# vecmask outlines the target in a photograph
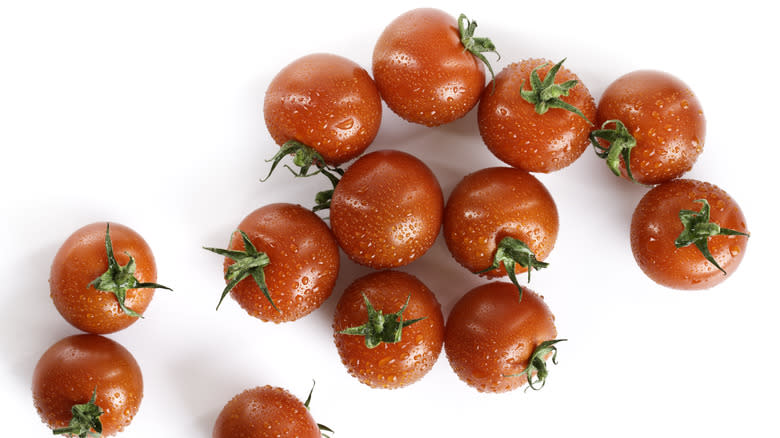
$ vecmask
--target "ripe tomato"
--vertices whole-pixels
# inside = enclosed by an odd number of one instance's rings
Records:
[[[445,12],[436,9],[422,8],[409,11],[398,17],[387,26],[376,43],[373,54],[373,73],[380,93],[390,109],[407,121],[434,127],[462,117],[476,105],[485,83],[485,76],[480,60],[490,67],[482,52],[495,52],[495,48],[488,38],[473,38],[476,22],[471,22],[462,14],[457,21]]]
[[[217,418],[212,434],[212,438],[321,438],[320,429],[304,403],[284,389],[270,386],[264,386],[247,390],[237,395],[226,404]]]
[[[267,128],[276,143],[282,145],[289,141],[294,140],[314,149],[327,163],[337,165],[357,157],[368,147],[375,137],[380,126],[382,109],[380,96],[374,82],[366,71],[351,60],[333,54],[310,54],[294,61],[279,72],[271,82],[266,92],[264,102],[264,115]]]
[[[615,172],[630,180],[625,164],[626,155],[630,155],[629,164],[634,181],[645,184],[657,184],[680,176],[690,169],[702,151],[705,138],[705,120],[700,103],[688,86],[677,78],[667,73],[657,71],[641,70],[623,75],[607,87],[598,104],[597,123],[601,128],[610,128],[617,119],[624,125],[628,134],[633,142],[625,146],[618,144],[609,158],[609,138],[594,131],[595,136],[601,138],[596,144],[601,156],[608,159],[608,164]]]
[[[128,426],[137,412],[143,395],[143,381],[140,368],[131,353],[119,344],[102,336],[91,334],[83,334],[64,338],[53,345],[42,355],[34,370],[32,388],[34,404],[43,421],[57,432],[75,436],[84,436],[92,429],[98,433],[102,427],[103,436],[109,436],[121,431]],[[75,412],[87,414],[83,421],[79,422]]]
[[[543,184],[528,172],[516,168],[496,167],[479,170],[464,177],[457,185],[448,199],[444,214],[443,231],[447,246],[456,261],[471,271],[489,277],[507,276],[506,265],[512,265],[510,279],[517,284],[514,274],[527,271],[529,267],[537,269],[547,266],[537,260],[543,260],[549,255],[556,241],[559,225],[557,208],[553,199]],[[525,246],[524,251],[517,251],[523,249],[518,242]],[[494,265],[497,269],[489,270]]]
[[[687,179],[679,179],[663,183],[650,190],[640,201],[633,214],[630,232],[632,251],[638,264],[645,274],[659,284],[676,289],[705,289],[719,284],[735,271],[744,256],[747,243],[747,229],[744,215],[735,201],[724,191],[713,184]],[[706,253],[711,254],[711,259],[707,258]]]
[[[168,288],[155,283],[157,274],[155,261],[150,247],[140,235],[126,226],[115,223],[93,223],[79,229],[66,239],[56,254],[51,267],[49,283],[51,297],[57,310],[70,324],[83,331],[101,334],[116,332],[132,324],[145,312],[153,297],[155,288]]]
[[[420,160],[406,153],[393,150],[383,150],[364,155],[349,167],[334,190],[330,206],[330,221],[333,232],[340,246],[352,261],[377,269],[390,268],[406,265],[424,254],[433,244],[441,227],[443,208],[443,196],[439,184],[431,170]]]
[[[519,302],[516,288],[511,283],[493,282],[472,289],[457,302],[448,317],[444,345],[450,364],[460,379],[481,392],[504,392],[520,387],[536,374],[536,379],[531,381],[533,389],[539,389],[547,377],[547,371],[544,361],[549,354],[557,352],[553,346],[557,333],[554,323],[554,317],[542,299],[529,289],[524,290],[523,299]]]
[[[435,363],[441,351],[444,334],[444,321],[439,303],[434,294],[417,278],[409,274],[396,271],[382,271],[369,274],[356,280],[347,288],[337,304],[333,325],[335,342],[340,356],[349,373],[366,385],[391,389],[403,387],[415,382],[423,377]]]
[[[482,139],[493,154],[507,164],[527,171],[548,173],[566,167],[576,160],[588,146],[591,127],[589,120],[594,120],[596,115],[595,101],[588,90],[575,74],[560,66],[563,61],[553,66],[551,62],[543,59],[528,59],[504,68],[495,78],[495,92],[489,85],[483,91],[478,110],[478,124]],[[538,95],[551,95],[551,99],[540,99]]]
[[[254,211],[242,220],[237,231],[232,234],[228,249],[204,248],[225,257],[224,268],[227,285],[220,300],[220,304],[228,292],[247,313],[264,321],[283,322],[297,320],[318,308],[331,294],[339,272],[339,255],[337,243],[326,224],[317,215],[298,205],[279,203],[264,206]]]

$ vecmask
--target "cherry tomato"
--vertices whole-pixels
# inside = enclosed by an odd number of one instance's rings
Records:
[[[493,282],[472,289],[457,302],[448,317],[444,345],[450,364],[460,379],[481,392],[506,392],[522,386],[531,378],[536,377],[532,382],[536,390],[543,384],[548,373],[543,359],[555,352],[554,341],[557,334],[552,313],[542,299],[528,288],[524,290],[522,300],[518,300],[517,289],[511,283]]]
[[[611,164],[608,149],[612,144],[602,136],[598,143],[603,151],[600,155],[607,159],[614,171],[629,179],[622,150],[629,151],[629,164],[633,179],[642,184],[657,184],[680,176],[691,169],[701,152],[704,144],[706,123],[700,103],[688,86],[680,80],[670,74],[657,71],[642,70],[629,73],[619,78],[607,87],[598,103],[597,124],[604,129],[614,128],[618,119],[624,126],[631,139],[622,140],[612,152]],[[625,146],[626,140],[631,143]]]
[[[316,150],[328,164],[340,164],[359,156],[371,143],[379,130],[382,110],[380,96],[374,82],[366,71],[351,60],[333,54],[310,54],[294,61],[279,72],[271,82],[265,94],[264,113],[266,125],[275,142],[281,146],[292,139]]]
[[[330,206],[330,217],[331,227],[339,244],[349,258],[360,264],[377,269],[390,268],[406,265],[421,256],[432,246],[441,228],[443,208],[443,196],[438,182],[432,171],[420,160],[406,153],[393,150],[383,150],[364,155],[349,167],[334,190]]]
[[[441,351],[444,334],[444,321],[439,303],[435,296],[420,280],[409,274],[396,271],[382,271],[369,274],[354,281],[346,290],[338,302],[334,318],[334,338],[340,356],[349,373],[368,386],[392,389],[403,387],[419,380],[433,367]]]
[[[387,26],[376,43],[373,54],[373,73],[380,93],[390,109],[407,121],[434,127],[462,117],[476,105],[485,83],[485,75],[480,61],[487,63],[482,52],[496,51],[489,39],[472,37],[477,23],[472,22],[462,15],[457,22],[454,18],[441,10],[426,8],[410,10],[398,17]]]
[[[83,331],[101,334],[116,332],[133,324],[148,307],[154,295],[154,288],[168,288],[155,283],[157,274],[155,259],[149,246],[139,234],[124,225],[113,223],[93,223],[79,229],[66,239],[56,254],[51,267],[49,283],[51,297],[57,310],[70,324]]]
[[[588,147],[592,121],[596,115],[595,101],[588,90],[575,74],[560,66],[563,61],[553,66],[552,62],[542,59],[528,59],[506,66],[495,78],[495,91],[489,84],[483,91],[478,110],[478,123],[481,137],[491,152],[501,160],[510,165],[530,172],[541,172],[546,173],[564,168],[574,162]],[[534,88],[534,73],[542,81]],[[556,97],[541,100],[541,95]]]
[[[304,403],[284,389],[270,386],[264,386],[247,390],[237,395],[226,404],[217,418],[212,434],[212,438],[321,438],[320,429]]]
[[[70,436],[84,436],[91,430],[99,433],[101,426],[103,436],[109,436],[121,431],[128,426],[137,412],[143,395],[143,381],[140,368],[131,353],[119,344],[102,336],[91,334],[83,334],[64,338],[53,345],[42,355],[34,370],[32,388],[34,404],[43,421],[58,433],[64,433]],[[87,415],[82,423],[74,418],[73,410]]]
[[[679,179],[660,184],[645,194],[635,209],[631,224],[630,234],[632,251],[639,266],[647,276],[659,284],[676,289],[705,289],[719,284],[735,271],[744,256],[747,243],[747,228],[745,218],[737,203],[724,191],[713,184],[687,179]],[[712,256],[708,261],[707,254]]]
[[[254,211],[242,220],[237,231],[233,233],[228,249],[204,248],[225,256],[224,269],[227,286],[223,292],[222,300],[228,292],[247,313],[264,321],[283,322],[296,320],[318,308],[331,294],[339,272],[339,255],[337,243],[326,224],[317,215],[298,205],[278,203],[264,206]]]
[[[543,184],[528,172],[519,169],[503,167],[494,167],[477,171],[464,177],[456,186],[448,199],[444,214],[443,231],[447,246],[456,261],[471,271],[489,277],[507,276],[506,264],[514,265],[513,273],[525,272],[531,267],[536,269],[547,265],[538,263],[549,255],[556,241],[559,225],[557,208],[553,199]],[[524,244],[526,251],[518,251],[521,247],[518,242]],[[497,269],[488,270],[495,263]]]

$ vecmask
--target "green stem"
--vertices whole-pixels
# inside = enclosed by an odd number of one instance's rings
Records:
[[[508,236],[503,238],[499,243],[492,264],[487,268],[476,273],[480,274],[494,270],[499,268],[502,262],[511,281],[517,288],[519,292],[519,300],[522,300],[522,289],[516,277],[515,269],[518,264],[523,267],[527,268],[529,283],[531,278],[531,271],[545,268],[550,264],[537,260],[535,255],[530,249],[526,243],[517,239]]]
[[[530,357],[526,368],[519,373],[504,376],[506,377],[517,377],[525,375],[527,379],[530,388],[534,390],[539,390],[544,387],[549,373],[545,359],[548,354],[552,353],[552,363],[557,365],[557,348],[554,344],[564,341],[568,339],[556,339],[542,342],[534,351]],[[534,374],[536,378],[534,379]]]
[[[535,106],[535,111],[539,114],[545,114],[551,108],[560,108],[571,112],[581,117],[591,125],[594,125],[578,108],[560,99],[561,96],[568,96],[571,89],[578,84],[578,80],[570,80],[560,84],[554,84],[555,77],[566,58],[553,66],[547,73],[544,80],[541,80],[538,74],[539,69],[550,64],[547,62],[536,67],[531,71],[530,78],[531,90],[524,90],[525,82],[524,80],[520,87],[520,93],[522,98]]]
[[[589,137],[595,149],[597,156],[606,160],[606,164],[616,176],[621,176],[620,167],[620,159],[622,158],[626,169],[627,175],[631,181],[638,183],[633,177],[630,165],[630,157],[631,151],[637,144],[636,140],[630,133],[624,124],[620,120],[615,119],[605,121],[600,129],[592,131]],[[609,147],[602,146],[598,139],[601,139],[609,142]],[[615,124],[615,129],[606,129],[607,124]]]
[[[396,343],[400,341],[402,336],[402,329],[410,325],[427,318],[425,317],[404,321],[402,314],[407,307],[410,301],[411,295],[408,296],[406,301],[399,311],[394,313],[385,315],[381,310],[376,310],[370,302],[367,296],[363,294],[364,301],[367,309],[368,318],[366,323],[360,326],[348,328],[340,331],[337,333],[350,335],[365,336],[365,346],[370,349],[374,348],[383,342],[388,343]]]
[[[495,91],[495,75],[491,65],[483,53],[490,52],[497,54],[497,61],[501,58],[495,46],[489,38],[481,37],[474,37],[474,33],[478,22],[469,20],[465,14],[460,14],[458,21],[458,25],[461,42],[466,50],[481,61],[486,65],[491,75],[491,81],[493,85],[492,91]]]
[[[330,438],[330,434],[329,436],[327,433],[331,434],[335,432],[327,426],[319,423],[317,423],[318,428],[322,436],[326,438]],[[304,405],[308,411],[310,409],[310,404],[314,388],[317,382],[313,380],[313,383]]]
[[[77,404],[71,407],[72,418],[67,427],[54,429],[53,434],[57,435],[61,434],[74,435],[80,438],[86,438],[88,435],[93,436],[101,436],[102,432],[102,424],[99,418],[103,413],[103,410],[95,404],[97,392],[97,387],[95,387],[92,395],[89,401],[84,404]]]
[[[267,181],[273,172],[283,159],[289,155],[293,155],[293,163],[298,169],[297,171],[288,165],[284,165],[295,177],[305,177],[312,176],[318,173],[323,173],[330,178],[329,171],[343,174],[342,170],[335,166],[328,166],[321,154],[314,149],[296,140],[289,140],[283,144],[274,156],[265,162],[272,162],[271,168],[267,176],[260,181],[264,182]],[[308,173],[313,165],[317,169],[312,173]]]

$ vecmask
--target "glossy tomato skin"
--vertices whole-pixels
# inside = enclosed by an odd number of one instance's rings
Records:
[[[495,92],[491,84],[485,87],[478,108],[478,124],[481,137],[491,152],[498,158],[511,166],[531,172],[548,173],[571,165],[589,146],[589,134],[593,126],[575,113],[562,109],[552,108],[543,114],[537,114],[534,105],[523,99],[520,93],[521,88],[530,90],[530,76],[533,69],[544,64],[549,64],[536,70],[543,81],[548,71],[556,63],[543,59],[529,59],[506,66],[495,78]],[[574,73],[562,66],[556,75],[555,84],[578,79],[578,84],[570,90],[569,96],[562,96],[561,100],[578,108],[592,122],[596,116],[596,103],[587,88]]]
[[[359,156],[373,141],[380,126],[382,110],[380,95],[373,80],[364,69],[352,61],[336,55],[319,53],[306,56],[294,61],[279,72],[269,85],[264,98],[264,114],[266,125],[275,142],[280,145],[290,140],[296,140],[318,151],[329,164],[338,165]]]
[[[554,317],[542,298],[529,289],[523,288],[522,301],[518,301],[517,289],[512,283],[492,282],[472,289],[456,303],[447,320],[445,339],[445,350],[451,366],[462,381],[482,392],[507,392],[528,383],[525,375],[510,377],[506,376],[520,373],[527,367],[530,356],[542,342],[555,339],[557,333],[554,323]]]
[[[511,237],[522,241],[527,244],[538,260],[544,260],[552,250],[556,240],[559,226],[557,207],[550,193],[540,181],[526,171],[505,167],[494,167],[480,170],[464,177],[453,190],[447,202],[444,215],[443,232],[447,246],[456,261],[474,273],[487,269],[493,262],[498,244],[504,237]],[[481,274],[488,277],[506,276],[505,268],[502,263],[500,268]],[[526,272],[528,269],[516,264],[515,273]]]
[[[720,266],[727,272],[726,276],[709,262],[694,245],[676,248],[674,242],[684,229],[678,213],[682,209],[700,211],[702,204],[693,201],[706,198],[711,207],[709,220],[723,227],[742,232],[747,232],[746,220],[738,204],[724,191],[713,184],[689,179],[676,179],[656,186],[641,199],[633,214],[630,231],[631,246],[636,262],[645,274],[660,285],[677,289],[706,289],[721,283],[736,270],[744,256],[748,238],[740,235],[725,236],[717,235],[709,238],[708,245],[711,253]]]
[[[689,87],[679,79],[665,72],[646,70],[630,72],[619,78],[607,87],[599,101],[597,121],[599,126],[606,121],[616,119],[621,120],[638,144],[631,150],[630,164],[634,180],[644,184],[653,185],[679,177],[691,169],[703,149],[706,130],[706,123],[700,103]],[[621,173],[626,179],[625,163],[621,160]]]
[[[434,294],[415,276],[397,271],[382,271],[369,274],[356,280],[346,290],[338,302],[334,318],[334,339],[340,356],[349,373],[363,383],[371,387],[393,389],[406,386],[417,381],[430,371],[440,354],[444,337],[444,320],[440,305]],[[367,311],[362,294],[368,298],[374,308],[382,311],[386,315],[399,311],[410,296],[409,305],[401,315],[405,321],[420,318],[427,318],[403,328],[401,341],[397,343],[382,343],[370,350],[365,344],[365,336],[338,334],[342,330],[363,325],[367,320]]]
[[[237,395],[226,404],[216,420],[212,434],[212,438],[321,438],[318,426],[305,405],[297,398],[284,389],[270,386],[264,386],[247,390]]]
[[[339,244],[349,258],[358,263],[376,269],[390,268],[406,265],[424,254],[433,244],[441,227],[444,201],[440,186],[433,172],[421,161],[410,154],[393,150],[381,150],[364,155],[349,167],[334,190],[330,210],[331,227]]]
[[[430,126],[445,124],[462,117],[476,105],[485,83],[485,75],[481,62],[465,49],[461,42],[457,22],[452,16],[440,10],[428,8],[410,10],[398,17],[386,27],[376,43],[373,54],[373,74],[381,95],[391,110],[407,121]]]
[[[299,205],[277,203],[267,205],[254,211],[242,220],[237,229],[245,232],[257,250],[268,255],[270,263],[264,270],[266,283],[272,299],[279,310],[274,309],[251,276],[238,283],[231,291],[231,295],[247,313],[264,321],[283,322],[297,320],[318,308],[331,294],[339,273],[339,255],[337,243],[327,225],[315,214]],[[240,233],[233,233],[228,249],[241,251],[245,250]],[[226,258],[224,265],[225,272],[234,261]]]
[[[53,429],[67,426],[72,417],[71,409],[73,405],[87,403],[97,387],[97,395],[95,403],[105,412],[99,417],[103,427],[103,436],[109,436],[121,431],[129,424],[136,414],[143,396],[143,380],[140,368],[131,353],[119,344],[107,338],[93,334],[83,334],[64,338],[53,345],[42,355],[34,370],[32,388],[34,404],[43,421]]]
[[[128,315],[120,308],[116,297],[113,293],[99,291],[89,284],[109,269],[105,244],[106,222],[100,222],[82,227],[69,236],[56,253],[51,267],[49,281],[51,298],[60,314],[73,326],[85,332],[100,334],[112,333],[129,326],[141,318]],[[137,266],[135,276],[139,282],[156,282],[157,274],[155,261],[151,248],[138,233],[126,226],[111,222],[109,226],[114,254],[119,264],[125,266],[129,261],[129,253],[135,260]],[[125,305],[140,314],[144,314],[154,295],[154,288],[142,288],[127,290]]]

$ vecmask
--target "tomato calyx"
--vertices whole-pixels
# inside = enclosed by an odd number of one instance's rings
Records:
[[[539,390],[543,388],[549,373],[545,357],[552,353],[551,362],[557,365],[557,348],[554,344],[564,341],[568,339],[556,339],[542,342],[533,352],[529,359],[528,366],[519,373],[504,376],[506,377],[517,377],[525,375],[527,379],[529,387],[534,390]]]
[[[316,423],[319,429],[322,437],[329,438],[331,437],[326,433],[336,433],[332,429],[327,426],[323,425],[324,424]],[[314,388],[317,382],[313,380],[313,383],[304,405],[306,409],[310,411],[310,404]]]
[[[226,296],[236,285],[247,277],[251,276],[274,309],[280,312],[271,297],[265,279],[264,268],[270,264],[270,259],[266,253],[258,251],[249,238],[241,229],[236,231],[241,234],[245,250],[244,251],[204,247],[203,249],[213,252],[235,261],[227,269],[224,277],[228,282],[224,290],[216,307],[217,310]]]
[[[95,404],[97,393],[97,387],[95,387],[90,400],[86,403],[73,405],[71,409],[72,417],[67,427],[59,428],[53,430],[53,435],[65,434],[72,436],[78,436],[79,438],[94,437],[100,437],[102,433],[102,424],[99,418],[104,412],[99,406]]]
[[[550,69],[547,73],[544,80],[541,80],[538,74],[539,69],[548,65],[550,63],[545,63],[536,67],[531,71],[530,78],[531,90],[525,90],[525,80],[521,83],[520,90],[521,97],[528,102],[534,105],[536,113],[541,115],[546,113],[551,108],[560,108],[571,112],[581,117],[591,125],[594,125],[578,108],[560,99],[561,96],[568,96],[570,90],[578,84],[578,80],[571,80],[558,84],[554,83],[555,77],[566,58],[564,58]]]
[[[293,155],[293,164],[298,167],[297,171],[287,164],[283,165],[296,177],[306,177],[315,175],[320,172],[330,178],[335,177],[333,174],[343,175],[343,170],[336,166],[331,166],[327,164],[321,154],[314,149],[296,140],[289,140],[282,145],[277,153],[270,159],[265,162],[272,162],[271,168],[267,176],[260,181],[264,182],[267,181],[273,172],[283,159],[289,155]],[[317,169],[312,173],[308,173],[313,165]]]
[[[516,277],[515,268],[517,264],[528,269],[528,282],[530,282],[531,274],[531,270],[537,270],[548,267],[549,263],[539,261],[525,242],[508,236],[503,238],[499,243],[491,266],[476,273],[480,274],[498,269],[503,262],[506,271],[511,281],[517,288],[519,292],[519,301],[522,300],[522,295],[523,291]]]
[[[705,199],[700,199],[693,201],[703,204],[699,212],[684,209],[679,211],[679,217],[683,225],[684,229],[675,241],[675,245],[678,249],[692,244],[696,246],[706,259],[721,271],[725,275],[728,273],[719,265],[710,252],[708,245],[708,239],[713,236],[718,235],[735,235],[748,236],[750,234],[730,229],[721,227],[717,224],[710,221],[710,207],[709,202]]]
[[[590,140],[594,147],[598,157],[606,160],[606,164],[616,176],[621,176],[620,167],[620,159],[622,156],[628,178],[633,182],[638,183],[634,178],[630,166],[630,159],[631,149],[635,147],[637,143],[624,124],[620,120],[614,119],[605,121],[599,129],[592,131],[590,135]],[[602,139],[610,143],[608,147],[602,146],[598,139]],[[606,126],[612,123],[616,124],[614,129],[606,129]]]
[[[156,283],[148,282],[141,283],[135,278],[136,266],[135,260],[128,252],[129,261],[125,266],[120,266],[114,255],[113,247],[110,235],[110,227],[107,222],[105,238],[105,245],[108,261],[108,270],[88,284],[86,288],[93,287],[97,290],[114,294],[122,311],[126,314],[135,317],[144,317],[126,306],[125,302],[127,291],[131,289],[152,288],[160,288],[168,290],[173,290],[167,287]]]
[[[362,293],[367,310],[368,316],[368,321],[364,324],[360,326],[345,329],[338,332],[340,334],[363,336],[365,337],[365,344],[367,348],[371,349],[376,347],[383,342],[388,343],[396,343],[400,341],[402,336],[402,329],[408,326],[427,318],[427,317],[418,318],[404,321],[402,315],[403,311],[407,308],[411,297],[411,293],[407,298],[405,303],[400,310],[394,313],[385,315],[381,310],[376,310],[372,305],[366,295]]]
[[[485,52],[491,52],[497,54],[497,60],[500,60],[501,57],[492,41],[488,38],[484,37],[474,37],[474,33],[478,22],[469,20],[466,15],[461,13],[458,19],[458,25],[461,43],[463,44],[464,48],[486,65],[491,75],[491,81],[493,84],[493,91],[495,91],[495,75],[491,65],[483,54]]]

